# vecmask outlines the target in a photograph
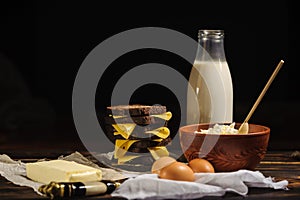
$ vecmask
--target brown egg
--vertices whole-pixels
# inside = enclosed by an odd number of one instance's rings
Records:
[[[194,181],[195,179],[194,173],[192,169],[184,163],[176,161],[177,162],[174,162],[161,169],[158,175],[159,178],[172,180],[183,181]]]
[[[190,160],[188,164],[188,166],[194,171],[192,172],[199,173],[214,173],[215,171],[213,166],[208,160],[201,158],[197,158]]]
[[[160,170],[165,167],[173,163],[174,162],[176,162],[176,159],[173,158],[168,156],[164,156],[162,157],[161,157],[155,161],[152,165],[151,172],[157,174],[159,174]]]

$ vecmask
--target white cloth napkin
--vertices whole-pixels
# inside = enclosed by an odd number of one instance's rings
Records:
[[[206,196],[222,196],[227,192],[233,192],[243,196],[247,195],[248,191],[248,187],[257,187],[264,188],[283,189],[288,190],[288,181],[284,180],[277,182],[275,182],[273,178],[264,176],[260,171],[239,170],[235,172],[217,173],[195,173],[196,178],[195,182],[177,181],[161,179],[155,174],[145,174],[134,177],[127,180],[118,188],[112,193],[112,196],[117,197],[123,197],[129,199],[187,199],[200,198]]]

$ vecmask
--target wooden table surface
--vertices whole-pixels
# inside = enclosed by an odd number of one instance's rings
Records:
[[[278,190],[262,188],[249,188],[249,194],[245,197],[232,193],[227,193],[222,197],[205,197],[200,199],[266,199],[264,198],[273,199],[300,199],[300,161],[290,156],[294,151],[268,151],[265,157],[257,168],[260,171],[266,176],[274,177],[276,181],[285,180],[289,181],[288,190]],[[85,150],[82,146],[68,144],[63,144],[60,146],[55,146],[50,152],[45,145],[22,145],[20,143],[17,149],[15,145],[2,145],[0,148],[0,154],[8,154],[12,159],[24,161],[35,160],[45,158],[54,159],[61,155],[68,155],[76,151],[78,151],[84,154]],[[4,178],[0,176],[0,199],[48,199],[48,198],[40,196],[34,192],[31,188],[18,186],[8,181]],[[86,199],[110,198],[108,194],[105,196],[89,197],[83,198]],[[121,198],[111,198],[114,199],[123,199]],[[49,144],[48,149],[52,147]]]

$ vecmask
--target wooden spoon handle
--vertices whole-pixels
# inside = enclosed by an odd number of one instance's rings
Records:
[[[266,84],[256,101],[254,105],[252,107],[245,120],[244,119],[244,123],[248,122],[255,110],[265,94],[272,82],[278,73],[282,66],[284,62],[285,61],[281,60],[280,61],[277,66],[273,73]]]

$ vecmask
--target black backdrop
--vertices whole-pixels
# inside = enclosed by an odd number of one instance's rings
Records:
[[[271,127],[271,134],[270,149],[299,149],[299,132],[297,126],[299,117],[298,72],[296,59],[299,45],[298,35],[296,30],[297,22],[295,6],[285,1],[274,1],[267,3],[260,1],[244,1],[236,3],[230,3],[224,1],[208,3],[201,1],[178,3],[172,2],[168,3],[142,2],[137,3],[119,2],[104,3],[99,1],[81,1],[77,2],[69,1],[26,1],[19,3],[1,3],[0,22],[0,56],[1,60],[0,71],[0,123],[2,138],[11,139],[22,138],[19,133],[24,130],[41,129],[50,129],[62,124],[68,127],[64,134],[68,137],[74,136],[75,129],[72,120],[72,90],[77,71],[85,58],[92,49],[104,40],[120,32],[134,28],[151,26],[169,28],[183,33],[197,40],[197,29],[223,29],[225,33],[225,51],[233,80],[234,92],[234,121],[239,122],[243,120],[281,58],[286,62],[249,122],[263,124]],[[166,52],[145,50],[130,53],[117,60],[112,65],[123,65],[123,73],[135,66],[150,62],[159,62],[170,66],[180,71],[184,76],[188,76],[190,68],[189,64],[176,56]],[[96,96],[96,106],[103,107],[109,104],[108,96],[115,83],[122,74],[119,70],[119,77],[113,67],[106,72],[99,87],[106,88],[100,95]],[[149,88],[145,87],[133,94],[132,102],[151,103],[153,96],[138,95]],[[159,93],[166,92],[164,88],[153,86],[151,90]]]

